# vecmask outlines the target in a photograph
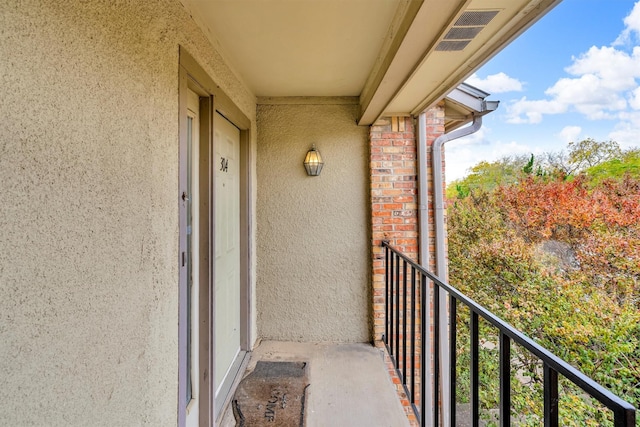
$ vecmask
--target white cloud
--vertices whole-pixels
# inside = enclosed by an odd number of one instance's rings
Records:
[[[619,117],[619,113],[627,109],[630,102],[633,107],[638,100],[635,92],[639,86],[635,78],[640,77],[640,45],[630,53],[610,47],[592,47],[585,53],[574,59],[572,64],[565,70],[574,77],[561,78],[544,92],[549,98],[541,100],[530,100],[523,98],[507,106],[508,123],[540,123],[544,115],[565,113],[569,111],[579,112],[591,120],[614,119]]]
[[[468,173],[469,169],[477,163],[480,159],[484,158],[484,152],[473,149],[463,145],[462,147],[449,147],[445,149],[447,158],[455,159],[455,161],[447,161],[445,176],[446,182],[449,183],[455,180],[465,177]]]
[[[525,96],[520,99],[513,102],[509,105],[507,105],[507,117],[506,121],[509,123],[518,124],[525,123],[536,124],[541,122],[544,114],[560,114],[567,111],[567,105],[553,100],[528,100]]]
[[[531,154],[532,150],[530,146],[513,141],[508,142],[494,141],[490,141],[487,136],[491,134],[491,129],[483,127],[477,132],[466,137],[461,138],[448,142],[445,146],[445,154],[447,159],[446,170],[446,180],[448,184],[454,180],[462,178],[468,175],[470,169],[482,160],[490,162],[508,156]],[[542,150],[537,148],[532,151],[536,154]]]
[[[640,34],[640,2],[637,2],[634,7],[631,13],[626,17],[625,16],[624,22],[628,30],[633,31]]]
[[[492,148],[492,160],[497,160],[504,157],[509,156],[514,156],[526,154],[526,155],[531,154],[533,150],[535,155],[541,151],[536,148],[532,149],[530,146],[519,143],[515,141],[513,141],[506,143],[499,143],[495,144]]]
[[[607,82],[593,74],[587,74],[577,78],[563,78],[559,80],[550,88],[545,93],[551,96],[553,101],[559,105],[564,106],[558,112],[565,112],[571,109],[583,114],[589,119],[594,120],[610,118],[614,118],[613,112],[621,111],[627,108],[627,103],[624,97],[624,92],[617,92],[607,87]]]
[[[640,76],[640,47],[634,47],[631,54],[617,49],[613,47],[597,47],[593,46],[585,53],[576,58],[573,58],[574,63],[565,70],[574,76],[591,75],[596,76],[606,88],[616,91],[627,90],[636,85],[635,78]]]
[[[540,123],[547,114],[560,114],[570,111],[581,113],[590,120],[621,119],[621,115],[630,107],[636,110],[640,109],[640,92],[637,80],[640,76],[640,45],[628,49],[634,35],[640,41],[640,1],[637,1],[629,15],[624,18],[625,28],[612,45],[599,47],[593,46],[587,51],[572,59],[572,64],[564,69],[571,77],[563,77],[545,91],[548,98],[541,100],[528,100],[524,97],[507,107],[508,122],[513,123]]]
[[[624,19],[625,29],[616,40],[612,45],[623,45],[628,43],[631,41],[631,37],[635,32],[636,36],[640,35],[640,2],[637,2],[629,15]]]
[[[631,91],[629,102],[630,107],[634,109],[635,110],[640,110],[640,87],[637,87],[632,93]]]
[[[618,142],[622,148],[640,147],[640,0],[636,0],[632,12],[624,19],[625,29],[611,46],[594,46],[571,59],[571,63],[565,69],[566,74],[559,77],[537,100],[527,96],[504,101],[500,109],[501,120],[511,123],[541,123],[546,115],[557,115],[566,113],[578,113],[589,120],[616,120],[590,128],[605,127],[612,131],[598,133],[598,138],[611,139]],[[466,176],[470,168],[482,160],[493,161],[505,156],[533,154],[537,156],[544,152],[558,151],[568,142],[575,141],[589,136],[587,126],[582,127],[566,124],[560,131],[546,126],[536,127],[546,136],[537,139],[527,131],[502,141],[492,138],[491,130],[484,127],[477,133],[468,137],[446,143],[447,168],[446,177],[448,182]],[[500,93],[523,90],[523,83],[502,72],[483,79],[474,74],[466,82],[491,93]],[[570,123],[580,123],[580,119],[573,114]]]
[[[490,133],[490,129],[486,127],[481,127],[478,131],[465,137],[453,140],[445,144],[444,148],[447,161],[445,178],[448,183],[466,176],[469,169],[473,166],[478,163],[479,159],[483,159],[488,148],[488,142],[486,135]]]
[[[523,91],[523,83],[516,79],[511,77],[501,71],[500,73],[490,75],[483,79],[476,74],[471,75],[465,82],[469,84],[489,93],[494,94],[517,91]]]
[[[567,143],[572,142],[578,141],[578,138],[583,129],[579,126],[566,126],[559,132],[558,136]]]
[[[488,135],[491,131],[490,128],[485,125],[473,133],[464,137],[455,139],[447,143],[446,143],[445,147],[477,146],[482,145],[488,145]]]
[[[640,111],[624,112],[620,115],[621,121],[617,123],[613,131],[607,136],[611,139],[619,143],[622,148],[636,147],[640,146]]]

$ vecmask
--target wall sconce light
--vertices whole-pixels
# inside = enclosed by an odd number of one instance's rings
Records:
[[[319,151],[316,150],[315,145],[312,145],[312,147],[307,153],[303,163],[307,173],[310,176],[319,176],[323,167],[324,163],[321,156]]]

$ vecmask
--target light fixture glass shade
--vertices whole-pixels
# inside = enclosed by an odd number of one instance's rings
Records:
[[[316,150],[315,146],[311,146],[313,147],[308,151],[304,160],[304,166],[308,175],[311,176],[319,176],[323,167],[324,163],[321,156],[319,151]]]

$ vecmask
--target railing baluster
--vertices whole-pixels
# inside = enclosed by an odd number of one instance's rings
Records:
[[[407,349],[407,287],[407,262],[405,261],[403,265],[403,293],[402,324],[403,331],[402,334],[403,337],[402,342],[402,368],[403,384],[407,385],[406,380]]]
[[[394,294],[393,296],[394,282],[394,263],[396,255],[392,251],[390,259],[390,265],[389,272],[390,276],[389,283],[389,293],[387,297],[387,311],[386,316],[388,324],[389,330],[389,334],[387,338],[387,346],[389,350],[390,355],[392,355],[393,339],[393,302]]]
[[[636,427],[636,418],[635,409],[631,408],[623,408],[621,407],[614,410],[614,427]]]
[[[411,380],[410,387],[411,395],[410,400],[412,404],[415,404],[415,391],[416,359],[416,341],[417,337],[416,330],[416,272],[415,267],[412,266],[411,271],[411,344],[410,348],[411,362]]]
[[[389,295],[390,283],[390,277],[391,251],[389,247],[385,245],[385,335],[383,341],[387,345],[389,341],[389,322],[388,315],[390,311],[389,308],[390,304],[389,303],[390,299]]]
[[[479,323],[478,313],[472,310],[470,312],[470,360],[471,364],[470,371],[470,389],[471,413],[472,427],[479,427]]]
[[[399,361],[399,354],[400,332],[400,258],[398,258],[396,265],[396,282],[395,293],[396,297],[395,314],[395,329],[396,333],[395,338],[395,352],[396,368],[398,367]]]
[[[509,427],[510,425],[511,406],[510,379],[510,367],[511,363],[510,350],[510,340],[508,336],[501,331],[500,334],[499,344],[500,350],[500,425],[503,427]]]
[[[450,414],[450,426],[456,426],[456,377],[457,359],[456,354],[457,350],[456,346],[457,326],[456,318],[457,316],[457,299],[452,295],[449,296],[449,332],[450,374],[450,406],[449,410]]]
[[[428,335],[427,331],[429,326],[427,320],[429,314],[425,308],[427,307],[427,296],[428,292],[426,280],[426,276],[421,273],[420,287],[421,303],[420,307],[421,319],[420,325],[421,331],[421,371],[420,375],[421,379],[420,420],[421,427],[425,427],[427,425],[426,421],[427,417],[427,382],[432,380],[426,376],[427,368],[427,363],[431,363],[427,359],[427,354],[426,350],[427,346],[426,339]]]
[[[544,386],[543,392],[544,396],[544,427],[558,427],[559,423],[558,402],[558,373],[545,362],[543,366]]]
[[[434,326],[433,330],[434,334],[433,340],[434,370],[434,376],[433,374],[434,382],[433,393],[434,399],[433,403],[434,407],[434,426],[439,427],[439,412],[440,392],[439,388],[440,382],[440,360],[441,356],[440,351],[440,312],[439,287],[434,282],[433,291],[434,311],[433,315],[434,321]]]
[[[439,427],[440,420],[450,414],[451,425],[456,425],[456,380],[457,306],[462,302],[470,311],[469,327],[470,335],[470,381],[471,425],[475,427],[479,426],[479,354],[480,350],[479,331],[480,316],[499,330],[500,362],[500,426],[509,426],[511,421],[511,339],[543,362],[544,380],[544,427],[555,427],[559,425],[558,408],[558,378],[560,374],[611,410],[614,416],[614,427],[635,427],[636,411],[634,407],[618,397],[522,333],[390,246],[387,241],[382,243],[385,248],[385,344],[397,374],[402,377],[402,385],[415,411],[420,425]],[[441,349],[449,351],[451,364],[447,372],[441,372],[442,361]],[[449,305],[448,317],[449,329],[440,330],[440,310],[446,310]],[[441,395],[440,384],[445,384],[446,374],[450,377],[451,389],[447,395]],[[447,408],[440,406],[440,396],[451,399]],[[448,335],[449,342],[447,347],[441,347],[440,338]],[[409,265],[411,269],[411,290],[407,293]],[[440,301],[440,290],[449,294],[448,305],[446,298]],[[407,380],[408,360],[411,361],[410,373],[411,379]],[[402,360],[400,360],[400,342],[402,338]],[[416,390],[418,380],[421,384],[416,398]],[[420,348],[416,349],[419,332]],[[411,337],[407,335],[409,321]],[[409,339],[410,352],[406,352]],[[433,292],[429,286],[433,282]],[[421,352],[417,358],[416,351]]]

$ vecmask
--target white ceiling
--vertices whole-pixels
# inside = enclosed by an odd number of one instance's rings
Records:
[[[360,124],[371,124],[382,115],[417,114],[442,98],[468,76],[562,0],[180,0],[194,19],[255,94],[262,97],[358,96],[361,109]],[[436,49],[463,14],[496,11],[496,15],[463,49],[445,51]]]
[[[378,54],[400,0],[182,0],[201,27],[206,27],[209,37],[215,39],[223,47],[223,54],[241,74],[256,96],[358,96],[361,91]]]

